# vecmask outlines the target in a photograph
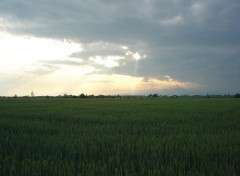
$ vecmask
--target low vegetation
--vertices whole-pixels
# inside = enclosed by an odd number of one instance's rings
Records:
[[[125,99],[105,99],[43,98],[8,98],[0,99],[0,176],[17,175],[52,175],[61,175],[65,176],[84,175],[100,176],[115,175],[123,176],[170,175],[227,175],[236,176],[240,174],[240,100],[233,98],[165,98],[149,99],[145,98]]]

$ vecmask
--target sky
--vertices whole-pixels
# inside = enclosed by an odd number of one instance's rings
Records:
[[[240,14],[240,0],[124,0],[120,1],[112,0],[87,0],[83,1],[73,0],[0,0],[0,96],[30,95],[33,90],[35,95],[58,95],[69,94],[78,95],[82,93],[88,94],[103,95],[116,94],[147,95],[151,93],[156,93],[164,95],[225,94],[235,94],[240,92],[240,24],[239,20]]]

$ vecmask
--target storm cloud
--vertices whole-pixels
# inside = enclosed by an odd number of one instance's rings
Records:
[[[174,87],[177,94],[182,92],[178,89],[189,89],[183,93],[204,94],[208,93],[221,94],[229,93],[233,94],[240,91],[239,67],[240,63],[240,25],[239,21],[240,11],[240,2],[236,0],[188,0],[184,1],[176,0],[141,0],[137,1],[131,0],[116,1],[104,0],[87,0],[83,2],[75,0],[38,0],[34,1],[26,0],[0,0],[0,31],[19,36],[28,36],[79,44],[79,49],[75,49],[64,58],[59,57],[52,60],[47,58],[41,59],[26,72],[41,75],[46,75],[57,71],[65,66],[76,69],[91,68],[87,74],[100,74],[109,79],[109,75],[120,75],[139,79],[152,80],[150,84],[157,84],[153,90],[149,86],[149,81],[138,82],[138,93],[155,91],[160,94],[164,87],[165,93],[169,93],[166,89],[170,88],[172,94]],[[162,84],[168,75],[176,82],[185,84],[169,87]],[[7,75],[0,77],[3,83]],[[6,58],[0,58],[0,62]]]

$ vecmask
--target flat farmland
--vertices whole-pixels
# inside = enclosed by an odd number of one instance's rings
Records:
[[[64,98],[1,98],[0,103],[0,176],[17,175],[34,175],[38,176],[55,175],[72,176],[76,175],[103,176],[117,175],[121,176],[172,175],[180,176],[191,175],[227,175],[236,176],[240,175],[240,100],[235,98],[136,98],[124,99]]]

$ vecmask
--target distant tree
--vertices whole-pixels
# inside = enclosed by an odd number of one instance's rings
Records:
[[[235,96],[234,94],[234,98],[240,98],[240,94],[238,92]]]
[[[87,96],[83,93],[82,93],[78,96],[81,98],[86,98]]]
[[[151,98],[155,98],[159,97],[159,95],[155,93],[156,94],[151,94],[147,96]]]
[[[32,90],[31,95],[31,97],[34,97],[34,92]]]
[[[15,93],[14,98],[17,98],[17,94],[16,95]]]
[[[88,95],[88,98],[94,98],[94,94],[90,95]]]

